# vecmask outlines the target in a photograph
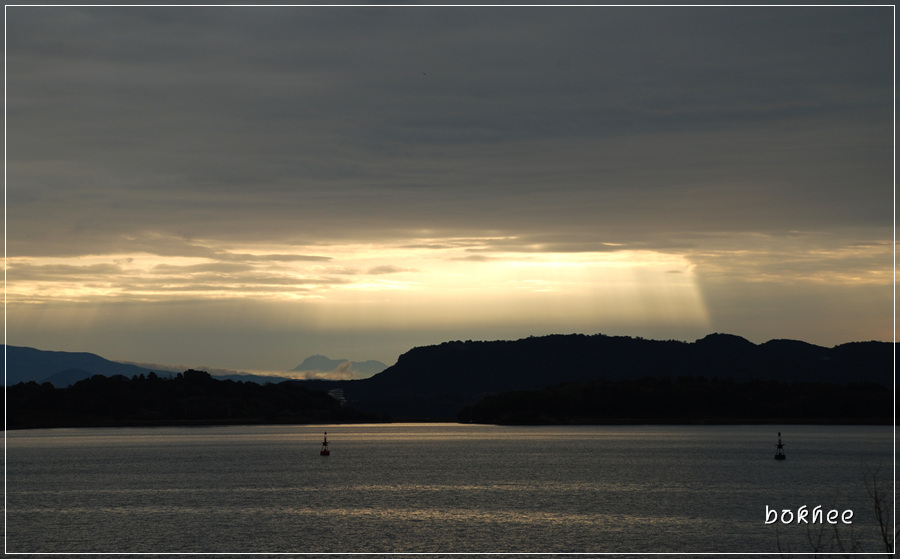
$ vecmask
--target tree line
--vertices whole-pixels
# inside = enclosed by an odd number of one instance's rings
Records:
[[[132,377],[95,375],[65,388],[55,388],[51,383],[23,382],[7,388],[7,428],[33,428],[136,425],[210,424],[288,424],[384,421],[384,417],[345,406],[324,392],[309,389],[293,381],[265,384],[215,379],[206,371],[188,370],[173,377],[161,377],[153,372]]]

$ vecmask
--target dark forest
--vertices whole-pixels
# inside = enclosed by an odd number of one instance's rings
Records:
[[[345,406],[324,392],[309,389],[297,383],[261,384],[228,380],[216,380],[204,371],[189,370],[170,378],[163,378],[153,373],[131,377],[95,375],[65,388],[55,388],[49,383],[23,382],[7,388],[7,428],[20,428],[149,425],[258,424],[290,424],[383,421],[378,414],[363,413]]]

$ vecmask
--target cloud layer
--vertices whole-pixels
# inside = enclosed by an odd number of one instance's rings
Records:
[[[883,336],[889,298],[881,291],[892,282],[893,90],[893,32],[891,7],[624,8],[620,7],[406,7],[7,7],[9,301],[17,318],[38,305],[114,305],[156,305],[188,301],[262,305],[289,300],[319,309],[332,300],[342,314],[367,299],[389,290],[409,290],[464,262],[461,285],[489,283],[477,272],[529,257],[545,264],[579,254],[585,271],[606,252],[684,261],[705,308],[709,326],[765,337],[788,319],[774,311],[767,322],[749,310],[768,300],[793,300],[811,284],[870,321],[855,318],[846,330],[824,334],[795,315],[817,316],[816,302],[792,310],[793,337],[825,342]],[[10,334],[36,346],[41,336],[58,343],[63,333],[10,324]],[[297,311],[295,339],[322,324]],[[698,322],[689,317],[674,336],[692,333]],[[526,328],[514,313],[502,333]],[[613,326],[599,306],[595,327]],[[252,335],[237,326],[225,339]],[[437,308],[433,327],[444,332]],[[161,361],[156,354],[130,358]]]

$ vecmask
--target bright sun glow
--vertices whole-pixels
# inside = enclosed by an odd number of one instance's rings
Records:
[[[485,248],[491,239],[456,239],[435,241],[428,239],[406,244],[357,244],[299,247],[208,248],[208,257],[163,257],[144,253],[58,258],[9,259],[9,303],[40,304],[51,302],[97,303],[115,301],[145,302],[189,300],[252,300],[304,304],[321,328],[485,325],[515,322],[558,326],[602,322],[706,325],[708,319],[690,262],[681,256],[649,251],[620,251],[565,253],[529,252],[499,252]]]

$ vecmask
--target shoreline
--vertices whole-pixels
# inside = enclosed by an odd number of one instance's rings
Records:
[[[289,422],[218,420],[127,421],[91,422],[72,424],[49,424],[5,427],[5,431],[20,431],[44,429],[119,428],[243,426],[299,426],[332,425],[389,424],[438,424],[531,427],[602,426],[633,426],[644,425],[689,426],[795,425],[845,426],[890,426],[895,424],[890,420],[838,418],[831,420],[816,418],[760,418],[744,420],[689,420],[682,418],[669,420],[661,418],[643,420],[631,419],[610,420],[591,422],[514,422],[490,423],[462,422],[450,419],[435,419],[427,420],[401,418],[381,421],[370,420],[352,421],[330,421],[299,423]]]

